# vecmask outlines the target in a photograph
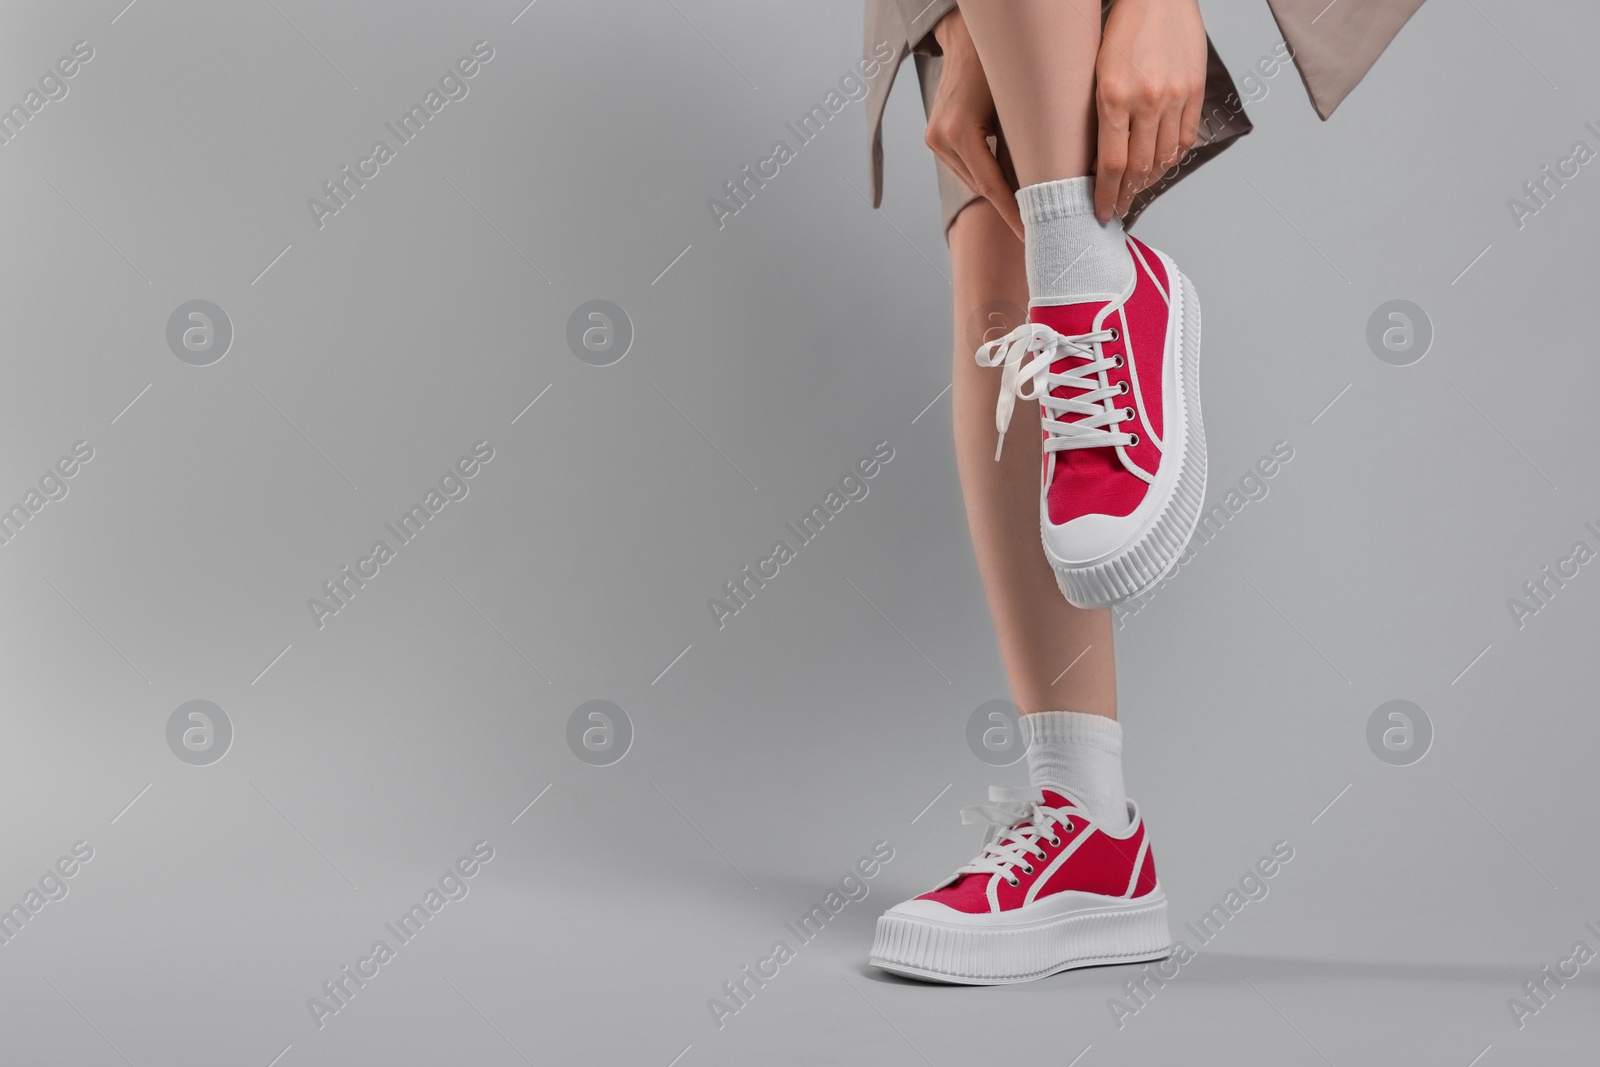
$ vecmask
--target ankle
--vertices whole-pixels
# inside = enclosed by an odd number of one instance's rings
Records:
[[[1116,833],[1129,825],[1121,762],[1122,732],[1119,722],[1106,716],[1073,711],[1043,711],[1025,716],[1029,746],[1027,754],[1031,783],[1035,788],[1054,787],[1070,794],[1085,807],[1096,823]]]
[[[1025,256],[1031,301],[1035,303],[1058,303],[1077,300],[1087,295],[1119,296],[1132,280],[1134,267],[1125,247],[1125,236],[1120,218],[1101,224],[1094,215],[1094,178],[1080,177],[1025,186],[1016,193],[1025,229]]]

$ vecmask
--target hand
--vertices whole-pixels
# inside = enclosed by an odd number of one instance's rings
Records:
[[[1023,236],[1023,227],[1014,191],[985,138],[998,135],[998,120],[988,82],[959,9],[944,16],[933,29],[945,57],[924,140],[940,160],[954,172],[969,189],[989,200],[1020,240]]]
[[[1207,60],[1206,35],[1196,0],[1115,0],[1107,20],[1096,64],[1098,133],[1098,158],[1096,180],[1096,215],[1102,223],[1127,214],[1135,195],[1156,182],[1194,146],[1203,101]]]

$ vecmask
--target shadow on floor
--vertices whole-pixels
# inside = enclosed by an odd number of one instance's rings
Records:
[[[1201,950],[1180,972],[1184,985],[1241,985],[1248,981],[1275,983],[1355,983],[1390,982],[1435,984],[1508,986],[1514,989],[1538,972],[1533,965],[1459,964],[1440,962],[1336,960],[1227,953]],[[1103,984],[1107,975],[1114,970],[1136,971],[1143,964],[1117,967],[1093,967],[1064,972],[1038,982],[988,988],[1021,990],[1065,982]],[[921,982],[885,972],[864,963],[851,968],[862,978],[883,984],[952,989],[971,988]],[[1600,990],[1600,976],[1586,969],[1566,983],[1568,988]]]

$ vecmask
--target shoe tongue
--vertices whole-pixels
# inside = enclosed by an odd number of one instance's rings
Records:
[[[1065,336],[1076,336],[1094,331],[1094,319],[1109,301],[1101,300],[1091,300],[1077,303],[1032,306],[1029,315],[1029,321],[1046,325]]]
[[[1054,788],[1044,788],[1042,792],[1044,798],[1043,802],[1046,807],[1083,809],[1083,805],[1067,792]]]

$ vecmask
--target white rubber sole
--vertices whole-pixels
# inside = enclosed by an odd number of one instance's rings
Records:
[[[1159,888],[1135,900],[1084,893],[1061,893],[1010,912],[970,917],[971,921],[954,922],[888,912],[879,917],[870,964],[907,977],[950,984],[989,985],[1030,981],[1074,968],[1142,962],[1165,958],[1172,949],[1165,896]]]
[[[1192,536],[1203,508],[1207,476],[1206,447],[1201,413],[1198,376],[1201,336],[1200,303],[1191,283],[1165,255],[1161,256],[1169,277],[1177,277],[1179,284],[1174,287],[1175,315],[1181,321],[1177,410],[1169,413],[1168,425],[1175,423],[1183,430],[1177,439],[1175,452],[1166,458],[1177,464],[1177,475],[1167,487],[1149,526],[1120,550],[1088,563],[1069,563],[1054,556],[1041,525],[1041,539],[1062,593],[1072,605],[1083,608],[1103,607],[1135,598],[1157,584],[1174,566]]]

